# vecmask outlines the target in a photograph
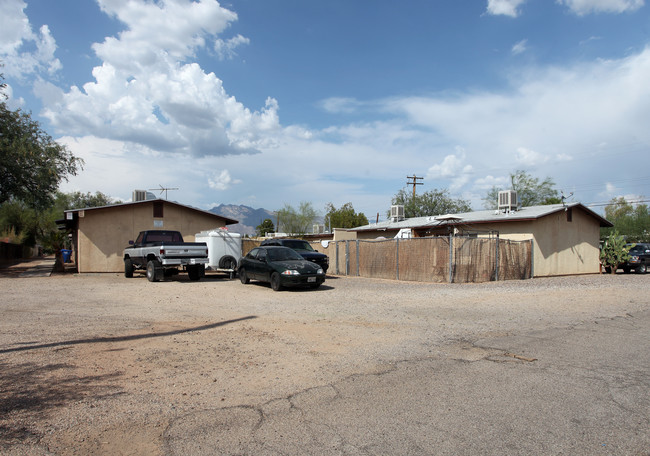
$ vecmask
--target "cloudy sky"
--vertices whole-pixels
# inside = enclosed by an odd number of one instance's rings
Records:
[[[30,111],[48,133],[85,160],[84,170],[61,187],[63,191],[101,192],[128,202],[134,189],[173,187],[168,199],[206,209],[219,204],[240,204],[272,210],[309,200],[322,213],[328,201],[338,207],[347,202],[372,219],[385,216],[392,196],[414,175],[425,178],[417,190],[448,189],[453,196],[470,200],[475,210],[483,209],[482,198],[493,185],[507,187],[509,174],[520,168],[539,178],[551,177],[563,194],[586,204],[600,204],[616,196],[650,197],[650,7],[642,0],[410,0],[405,2],[358,0],[301,1],[297,0],[83,0],[56,2],[49,0],[0,0],[0,53],[10,106]]]

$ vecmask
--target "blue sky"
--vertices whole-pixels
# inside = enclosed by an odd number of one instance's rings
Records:
[[[393,195],[406,186],[407,176],[424,176],[419,192],[442,188],[482,209],[482,198],[493,185],[507,188],[509,174],[520,168],[539,178],[551,177],[563,193],[600,211],[600,204],[620,195],[634,201],[650,195],[650,11],[644,0],[416,0],[404,2],[362,1],[235,0],[231,2],[174,0],[68,0],[0,0],[0,53],[10,106],[28,110],[52,136],[86,161],[83,172],[61,185],[63,191],[101,192],[128,202],[133,190],[175,186],[168,198],[205,209],[225,202],[275,210],[309,200],[320,213],[329,201],[338,207],[348,202],[371,219],[385,217]]]

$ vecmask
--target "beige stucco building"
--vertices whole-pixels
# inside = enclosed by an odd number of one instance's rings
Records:
[[[598,273],[600,269],[599,251],[600,228],[613,226],[610,222],[580,203],[525,207],[508,211],[480,211],[465,213],[387,221],[355,228],[349,231],[357,233],[357,239],[393,238],[402,230],[406,230],[410,236],[417,237],[448,235],[490,236],[513,240],[533,240],[533,276],[538,277],[545,276]]]
[[[152,229],[164,229],[180,231],[185,241],[192,242],[196,233],[238,223],[237,221],[205,211],[162,199],[156,199],[102,207],[68,210],[64,212],[65,217],[63,221],[67,230],[71,232],[75,262],[80,273],[93,272],[119,272],[124,270],[123,251],[130,241],[135,239],[140,231]]]

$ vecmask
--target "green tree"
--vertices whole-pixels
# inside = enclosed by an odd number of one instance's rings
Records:
[[[282,209],[278,211],[278,216],[279,220],[278,224],[282,231],[294,235],[302,235],[307,233],[312,227],[312,225],[317,216],[317,214],[311,203],[302,201],[300,204],[298,209],[294,209],[291,205],[287,204]]]
[[[533,177],[524,170],[518,170],[510,174],[511,185],[510,189],[517,191],[518,202],[523,206],[528,206],[558,204],[562,202],[559,194],[552,179],[548,177],[541,181],[537,178]],[[483,200],[485,209],[497,209],[498,205],[498,193],[504,189],[494,186],[487,193]]]
[[[338,209],[331,203],[326,204],[325,226],[331,228],[354,228],[359,226],[368,225],[368,218],[362,213],[356,213],[353,207],[352,203],[348,202]]]
[[[74,156],[66,147],[55,142],[28,113],[18,110],[14,111],[8,108],[3,99],[0,103],[0,204],[13,200],[21,201],[31,207],[42,209],[50,206],[60,182],[72,175],[76,175],[83,164],[82,160]],[[5,100],[7,95],[2,94]]]
[[[90,192],[84,193],[77,191],[72,193],[57,193],[56,200],[56,205],[64,210],[97,207],[107,206],[122,203],[122,201],[114,199],[103,193],[98,191],[93,194]]]
[[[638,204],[635,206],[628,202],[622,197],[617,198],[613,198],[605,208],[605,218],[614,224],[614,228],[605,228],[601,229],[601,239],[605,239],[615,231],[619,233],[625,238],[627,242],[650,242],[650,216],[647,204]]]
[[[392,199],[392,205],[403,205],[406,218],[430,216],[453,213],[471,212],[470,202],[462,199],[452,199],[447,189],[440,190],[436,189],[414,196],[405,189],[401,189]]]
[[[627,244],[624,237],[614,230],[605,240],[601,248],[600,257],[601,262],[605,269],[613,274],[615,273],[619,265],[623,263],[629,259],[629,250],[633,245]]]
[[[269,233],[275,232],[275,228],[273,223],[272,220],[267,218],[262,221],[261,224],[256,227],[256,230],[257,236],[262,237],[266,236]]]

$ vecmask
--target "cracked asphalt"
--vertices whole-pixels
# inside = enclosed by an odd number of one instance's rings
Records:
[[[214,275],[195,283],[182,276],[160,283],[148,283],[144,277],[128,279],[119,274],[24,274],[0,274],[0,455],[306,455],[400,455],[493,454],[650,455],[650,275],[594,275],[479,284],[435,284],[329,277],[321,289],[274,292],[265,284],[246,285]]]
[[[650,312],[645,312],[581,324],[568,328],[533,331],[514,336],[481,339],[472,344],[463,343],[447,348],[447,353],[428,358],[400,361],[378,373],[354,375],[331,384],[316,387],[254,407],[246,406],[196,412],[176,419],[166,432],[168,454],[251,454],[394,455],[523,454],[650,455]]]

